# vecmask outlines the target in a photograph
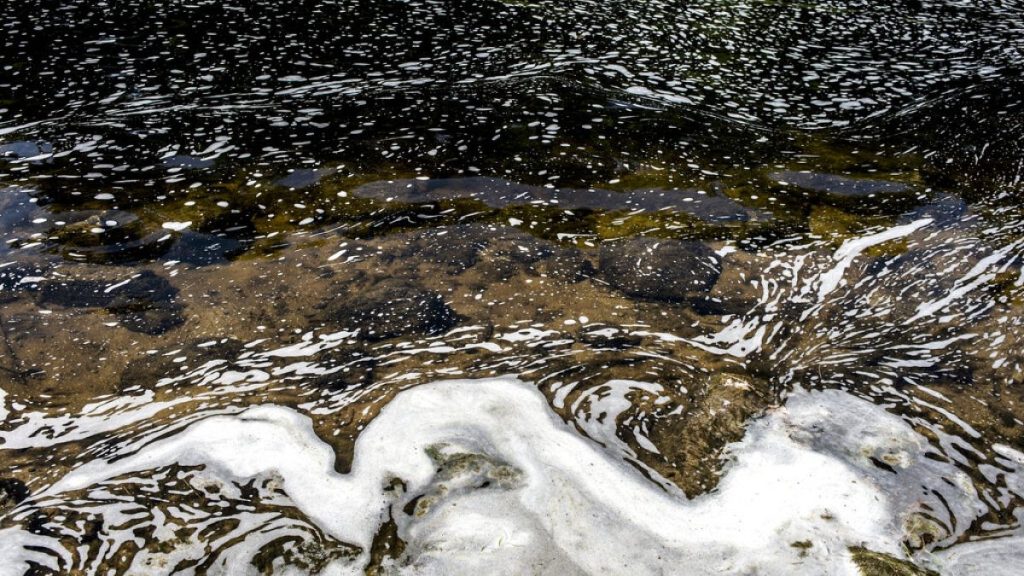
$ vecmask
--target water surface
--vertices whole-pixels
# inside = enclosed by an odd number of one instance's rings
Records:
[[[519,1],[123,1],[25,0],[0,9],[0,574],[526,573],[1011,574],[1020,563],[1024,452],[1024,78],[1024,7],[1019,2]]]

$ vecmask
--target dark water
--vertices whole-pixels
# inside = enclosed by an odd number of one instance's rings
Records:
[[[1020,557],[1024,451],[1024,7],[1019,2],[497,1],[25,1],[0,6],[0,535],[0,573],[623,573],[716,573],[1013,574]],[[474,502],[492,488],[523,502],[574,502],[595,490],[562,454],[560,477],[529,472],[557,468],[534,440],[510,449],[494,432],[536,415],[499,389],[490,400],[523,411],[521,419],[479,421],[474,396],[429,384],[421,396],[399,392],[432,382],[515,375],[547,398],[548,410],[622,470],[622,499],[594,496],[592,503],[615,529],[603,533],[583,518],[534,530],[544,545],[506,535],[477,555],[448,553],[478,546],[458,539],[440,511],[413,513],[419,502]],[[694,519],[703,505],[724,523],[747,494],[751,525],[786,521],[785,511],[763,512],[741,480],[751,458],[781,429],[789,440],[859,477],[885,503],[885,522],[825,488],[772,495],[852,509],[833,529],[795,517],[766,544],[746,532],[726,543],[705,520],[691,522],[716,543],[697,546],[656,527],[674,516],[618,510],[631,494],[666,493]],[[379,465],[405,487],[386,513],[351,521],[362,537],[324,519],[301,463],[273,465],[274,449],[316,452],[316,441],[331,450],[335,477],[354,482]],[[448,429],[471,462],[425,444],[438,476],[423,481],[403,462],[355,466],[390,449],[384,444],[354,445],[365,428],[407,447]],[[268,464],[256,471],[188,439],[223,432]],[[595,568],[589,547],[663,550],[664,555]],[[254,420],[310,432],[301,450],[246,427]],[[437,423],[414,402],[436,392],[454,415]],[[406,421],[419,437],[386,426]],[[337,516],[361,508],[342,502]]]

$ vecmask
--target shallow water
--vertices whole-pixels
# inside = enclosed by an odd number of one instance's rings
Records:
[[[95,2],[31,0],[0,8],[0,574],[303,574],[660,573],[1015,574],[1021,559],[1024,449],[1024,6],[1017,2],[614,2],[304,1]]]

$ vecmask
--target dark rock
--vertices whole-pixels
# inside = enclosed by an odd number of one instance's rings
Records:
[[[104,307],[112,303],[114,298],[112,294],[105,292],[106,287],[114,283],[89,280],[46,280],[40,284],[37,300],[40,305],[56,305],[65,307],[76,308]]]
[[[179,305],[157,305],[138,310],[118,311],[112,311],[119,316],[120,324],[131,331],[150,335],[160,335],[183,324],[185,320],[181,313],[183,308]]]
[[[544,188],[520,184],[499,178],[485,177],[469,177],[467,178],[435,179],[426,180],[406,179],[371,182],[358,187],[353,194],[358,197],[393,201],[412,204],[431,203],[444,200],[463,199],[477,200],[493,208],[550,200],[551,193]]]
[[[287,188],[298,189],[309,187],[317,183],[323,178],[333,173],[333,170],[322,169],[318,170],[308,169],[299,169],[292,172],[274,182],[274,185]]]
[[[182,307],[174,301],[178,291],[168,280],[149,271],[144,271],[141,275],[124,286],[111,291],[115,296],[114,300],[106,306],[107,310],[119,316],[122,326],[133,331],[153,335],[159,335],[184,323],[184,319],[181,314]]]
[[[178,237],[170,249],[162,256],[161,260],[173,260],[197,266],[203,266],[226,262],[244,252],[245,248],[241,242],[235,239],[188,231],[183,231]]]
[[[457,315],[445,302],[440,294],[403,280],[389,279],[359,291],[353,296],[341,294],[323,304],[323,319],[331,324],[348,329],[358,329],[361,337],[366,340],[374,341],[410,335],[430,335],[443,332],[455,326],[458,321]]]
[[[909,192],[913,190],[911,186],[901,182],[860,178],[853,178],[844,176],[822,173],[790,171],[773,172],[769,177],[776,182],[788,184],[809,190],[847,197],[861,197],[876,194],[900,194]]]
[[[17,160],[50,154],[53,152],[52,144],[42,141],[16,141],[3,144],[0,144],[0,159],[13,160]]]
[[[24,483],[19,480],[12,478],[0,478],[0,515],[25,500],[31,494]]]
[[[476,264],[480,253],[486,245],[486,236],[475,228],[455,227],[447,230],[431,230],[420,233],[411,238],[406,247],[399,256],[404,259],[417,259],[439,266],[446,274],[459,274]]]
[[[26,281],[26,279],[42,277],[48,268],[41,265],[21,263],[15,263],[0,268],[0,302],[7,302],[14,298],[17,293],[36,288],[41,281]]]
[[[598,331],[585,331],[580,334],[579,341],[587,344],[595,348],[601,348],[619,350],[623,350],[640,346],[643,342],[643,337],[623,332],[618,332],[610,335],[600,330]]]
[[[62,252],[65,258],[92,263],[112,265],[130,265],[148,262],[157,258],[168,249],[169,243],[163,240],[167,234],[163,232],[156,232],[140,238],[132,238],[109,242],[101,245],[91,246],[64,246]]]
[[[182,307],[174,301],[178,291],[164,278],[147,270],[120,287],[113,281],[79,280],[48,280],[40,283],[37,299],[41,305],[56,305],[73,308],[92,308],[101,307],[118,316],[123,326],[132,331],[153,335],[158,335],[182,324],[185,320],[181,315]]]
[[[908,212],[900,220],[900,224],[908,223],[923,218],[932,218],[933,226],[940,227],[951,226],[961,221],[967,215],[969,208],[966,202],[957,196],[945,194],[936,198],[931,202]]]
[[[594,275],[595,271],[593,266],[578,249],[571,248],[569,249],[556,249],[530,266],[531,270],[543,276],[567,282],[577,282]]]
[[[630,296],[650,300],[676,302],[685,300],[691,295],[708,291],[713,287],[721,272],[721,258],[703,243],[694,241],[663,240],[643,237],[638,237],[622,243],[603,245],[600,252],[600,276],[613,287]]]
[[[730,298],[726,299],[715,297],[705,294],[690,298],[689,303],[692,309],[699,314],[704,315],[715,315],[719,316],[726,315],[744,314],[751,310],[757,303],[755,300]]]
[[[101,211],[82,211],[64,212],[58,216],[68,223],[52,231],[53,236],[57,239],[65,254],[74,253],[74,260],[96,263],[123,265],[152,260],[171,247],[165,230],[149,230],[138,216],[129,212],[117,210]]]
[[[119,281],[115,280],[106,281],[92,280],[47,280],[41,283],[38,298],[40,304],[56,305],[77,308],[100,307],[115,307],[120,308],[129,307],[141,302],[150,303],[160,303],[169,301],[177,294],[177,290],[164,278],[146,270],[128,282],[120,286],[116,286]]]

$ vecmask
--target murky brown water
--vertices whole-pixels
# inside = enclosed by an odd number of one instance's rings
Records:
[[[825,2],[277,2],[90,2],[31,0],[0,9],[0,574],[684,573],[771,574],[1015,574],[1021,562],[1024,488],[1024,83],[1024,8],[1017,2]]]

